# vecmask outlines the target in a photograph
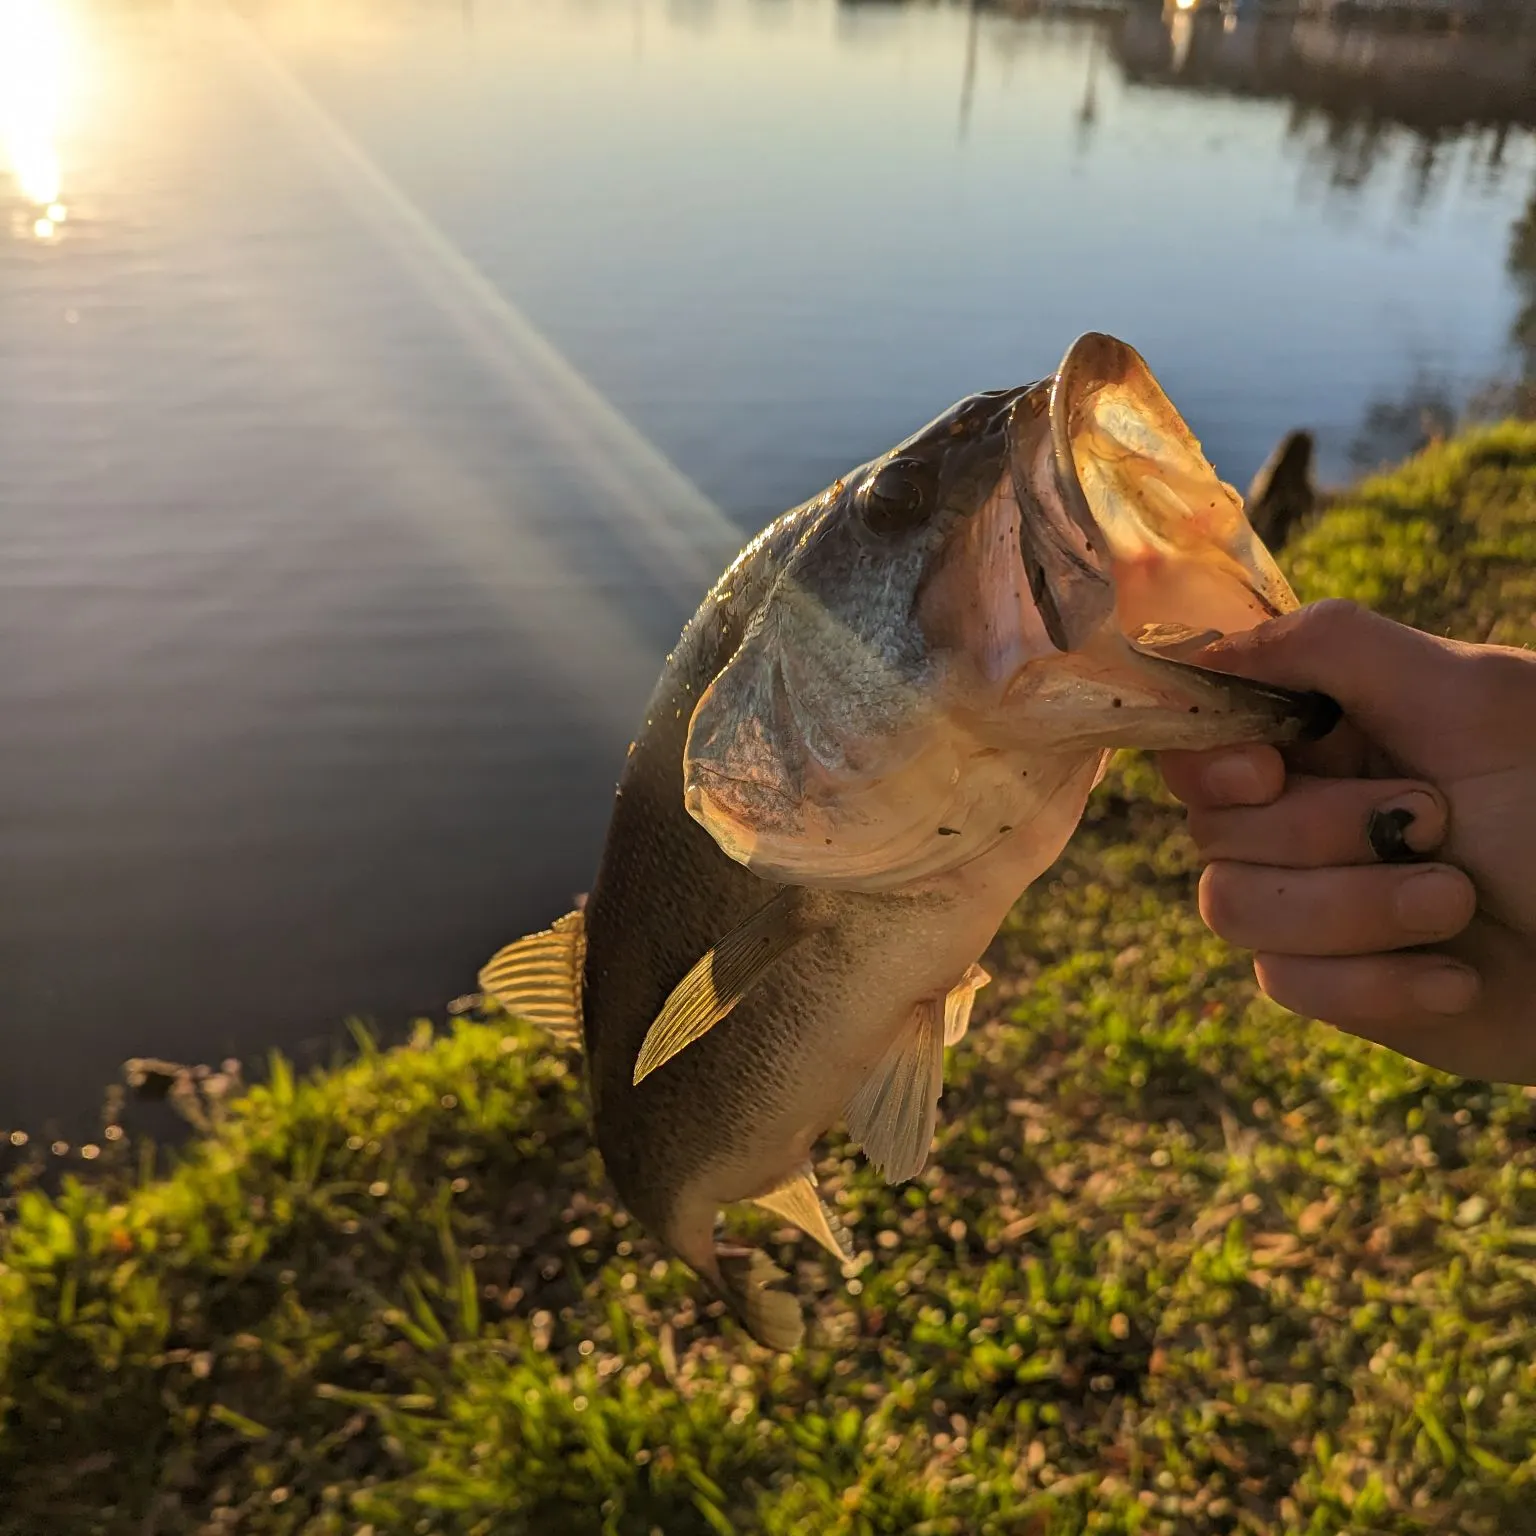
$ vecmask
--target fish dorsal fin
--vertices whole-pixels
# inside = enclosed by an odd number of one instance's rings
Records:
[[[479,973],[480,986],[508,1012],[544,1028],[563,1043],[579,1045],[582,1039],[582,975],[585,951],[585,931],[583,914],[579,909],[560,918],[548,929],[531,935],[502,948]]]
[[[895,1184],[915,1177],[925,1166],[935,1130],[938,1100],[942,1089],[942,1055],[945,1037],[945,1007],[940,1001],[924,1000],[913,1011],[907,1028],[847,1106],[846,1119],[851,1138],[859,1143],[870,1162],[888,1183]]]
[[[705,953],[672,992],[646,1035],[635,1065],[632,1082],[638,1083],[726,1017],[772,963],[811,931],[799,913],[796,889],[787,887]]]
[[[834,1226],[827,1208],[816,1191],[814,1175],[808,1166],[774,1189],[757,1197],[752,1202],[798,1227],[840,1261],[846,1262],[852,1256],[847,1242]]]
[[[991,981],[991,974],[979,964],[972,964],[960,981],[946,996],[944,1008],[944,1047],[950,1047],[959,1042],[967,1032],[977,991]]]

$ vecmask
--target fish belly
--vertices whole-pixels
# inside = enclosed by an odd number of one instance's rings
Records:
[[[895,1044],[912,1029],[920,1006],[944,999],[984,949],[997,927],[947,901],[938,904],[882,899],[877,904],[895,910],[870,916],[867,911],[830,933],[807,942],[817,950],[803,958],[805,984],[776,999],[785,1016],[779,1020],[744,1017],[730,1022],[737,1028],[758,1028],[779,1037],[755,1115],[738,1124],[732,1142],[692,1183],[691,1195],[722,1205],[750,1199],[783,1183],[813,1160],[815,1143],[843,1117],[845,1107]],[[868,909],[877,899],[864,898],[848,903]]]

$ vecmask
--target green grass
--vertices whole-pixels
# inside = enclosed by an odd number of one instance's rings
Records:
[[[954,1061],[933,1165],[912,1185],[888,1191],[835,1140],[818,1169],[859,1250],[848,1276],[765,1217],[742,1215],[813,1300],[812,1343],[793,1359],[759,1352],[611,1201],[585,1131],[576,1062],[516,1022],[468,1022],[298,1083],[280,1062],[163,1176],[136,1175],[119,1148],[55,1197],[21,1191],[0,1250],[0,1533],[415,1533],[843,1536],[1098,1532],[1536,1532],[1536,1104],[1524,1091],[1454,1080],[1287,1015],[1256,997],[1245,960],[1206,934],[1190,908],[1192,861],[1179,821],[1143,762],[1115,768],[1067,855],[1023,900],[993,952],[999,977]],[[1299,538],[1284,560],[1306,597],[1346,594],[1438,630],[1523,644],[1536,640],[1536,428],[1503,427],[1458,440],[1363,488]]]

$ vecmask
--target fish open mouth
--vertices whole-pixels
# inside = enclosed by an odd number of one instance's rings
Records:
[[[1021,402],[1010,422],[1011,501],[1019,509],[1018,545],[1033,604],[1053,652],[1035,656],[1017,672],[1007,690],[1008,711],[1040,736],[1075,746],[1196,746],[1320,735],[1338,718],[1333,701],[1246,682],[1188,663],[1213,640],[1296,609],[1297,598],[1247,520],[1239,492],[1219,479],[1187,425],[1133,347],[1103,333],[1089,333],[1073,343],[1049,385],[1047,402]]]
[[[1295,609],[1298,600],[1246,518],[1240,493],[1219,479],[1190,430],[1133,346],[1101,333],[1087,333],[1071,344],[1055,376],[1050,390],[1049,427],[1057,480],[1077,516],[1092,527],[1113,588],[1117,627],[1134,641],[1148,633],[1232,633]]]

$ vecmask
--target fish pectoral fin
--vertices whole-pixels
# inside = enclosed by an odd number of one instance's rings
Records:
[[[771,1349],[786,1352],[795,1350],[803,1342],[805,1327],[801,1305],[794,1295],[772,1287],[788,1277],[761,1251],[719,1247],[714,1256],[725,1298],[739,1320],[757,1342]]]
[[[943,1045],[948,1048],[959,1042],[967,1032],[977,991],[992,980],[990,973],[978,963],[970,966],[961,980],[946,996],[944,1007],[944,1030]]]
[[[942,1089],[942,1055],[945,1037],[945,1002],[925,1000],[915,1008],[908,1028],[847,1105],[846,1120],[851,1138],[860,1144],[867,1158],[888,1183],[895,1184],[915,1177],[925,1166],[935,1130],[938,1100]]]
[[[818,1243],[840,1261],[847,1262],[851,1257],[851,1250],[845,1237],[833,1225],[830,1213],[815,1188],[814,1176],[808,1167],[774,1189],[753,1199],[752,1203],[790,1222]]]
[[[633,1082],[637,1084],[725,1018],[771,964],[811,931],[799,914],[796,889],[786,888],[704,954],[674,989],[648,1031],[635,1064]]]
[[[557,920],[550,928],[517,941],[501,949],[479,972],[479,985],[510,1014],[521,1017],[547,1030],[563,1043],[580,1046],[582,1039],[582,975],[585,952],[585,933],[583,913],[578,909]]]

